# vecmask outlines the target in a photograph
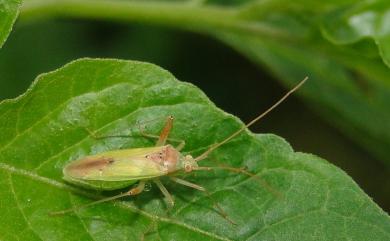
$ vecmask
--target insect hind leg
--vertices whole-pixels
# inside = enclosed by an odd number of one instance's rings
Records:
[[[173,116],[168,116],[165,124],[160,134],[161,135],[156,135],[150,134],[145,132],[144,128],[140,125],[139,126],[139,130],[142,136],[146,137],[147,138],[157,139],[156,146],[161,146],[165,145],[166,141],[175,142],[179,143],[179,144],[176,149],[179,151],[184,148],[185,144],[185,141],[183,140],[176,139],[172,138],[168,138],[170,132],[173,126],[173,122],[174,118]]]
[[[183,149],[185,145],[185,141],[180,139],[168,138],[168,136],[173,126],[173,116],[168,116],[167,119],[166,123],[163,128],[160,134],[161,135],[157,135],[146,133],[144,129],[146,128],[139,123],[137,123],[139,131],[139,134],[135,135],[126,134],[112,135],[97,135],[95,131],[93,131],[88,128],[84,128],[93,139],[99,140],[109,138],[130,138],[139,137],[141,136],[146,138],[157,139],[156,146],[161,146],[165,145],[166,141],[175,142],[180,144],[175,148],[179,151]],[[148,121],[146,122],[151,122],[156,120],[151,120],[153,121]]]
[[[94,139],[98,140],[100,139],[113,138],[130,138],[139,137],[139,135],[124,134],[112,135],[100,135],[96,134],[96,131],[92,131],[92,130],[86,127],[84,127],[85,131]],[[159,138],[159,136],[147,134],[145,134],[142,125],[144,125],[146,123],[154,122],[160,119],[161,118],[156,118],[154,119],[145,121],[141,123],[142,122],[137,121],[136,125],[137,125],[139,130],[141,134],[141,136],[151,138]]]
[[[114,196],[105,198],[92,202],[88,203],[84,205],[77,206],[72,208],[60,211],[58,211],[50,212],[49,215],[52,216],[62,215],[67,213],[72,212],[98,204],[106,202],[111,201],[124,197],[128,196],[132,196],[137,195],[143,191],[145,186],[145,182],[144,181],[140,181],[138,185],[135,187],[124,193],[119,194]]]

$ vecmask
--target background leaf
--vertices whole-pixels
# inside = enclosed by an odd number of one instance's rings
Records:
[[[389,99],[389,68],[388,64],[389,34],[387,23],[390,9],[390,2],[385,0],[363,1],[352,0],[332,1],[312,1],[306,0],[292,1],[280,0],[258,1],[253,0],[221,1],[217,0],[201,1],[151,1],[146,3],[142,1],[98,1],[94,4],[81,1],[77,3],[65,1],[55,4],[45,1],[35,1],[29,0],[22,11],[24,18],[29,19],[59,16],[83,18],[106,19],[123,22],[127,21],[161,25],[203,33],[221,39],[259,64],[265,66],[287,86],[296,78],[296,74],[308,73],[313,79],[304,96],[305,100],[324,118],[383,162],[389,171],[390,163],[386,148],[390,143],[390,116],[386,110]]]
[[[337,8],[323,17],[323,26],[324,36],[336,44],[353,44],[365,38],[371,38],[374,40],[380,51],[380,55],[387,66],[390,66],[390,28],[388,24],[390,16],[390,9],[388,1],[382,0],[375,1],[357,1],[356,4],[351,4]]]
[[[241,135],[215,152],[203,165],[217,161],[234,166],[247,166],[249,170],[264,178],[272,187],[283,194],[283,198],[279,198],[263,188],[254,180],[243,176],[219,171],[214,173],[196,173],[185,178],[208,188],[214,197],[237,224],[237,228],[231,225],[213,210],[211,202],[200,193],[166,182],[169,189],[176,198],[176,206],[168,216],[161,194],[155,188],[137,197],[118,202],[99,205],[68,215],[57,217],[48,217],[47,212],[66,208],[98,198],[100,194],[65,185],[61,179],[61,171],[65,163],[88,154],[120,148],[153,145],[152,141],[141,138],[94,140],[87,135],[85,127],[95,130],[100,134],[135,133],[134,124],[138,121],[142,121],[173,114],[176,118],[172,137],[185,139],[187,143],[185,151],[195,155],[210,145],[224,138],[242,125],[238,119],[219,110],[195,86],[179,82],[169,73],[153,65],[137,62],[113,60],[83,59],[71,63],[56,71],[39,76],[27,93],[17,99],[4,101],[0,105],[0,163],[0,201],[1,239],[9,240],[138,240],[156,219],[156,231],[146,237],[151,240],[318,240],[335,240],[347,238],[353,240],[388,240],[390,227],[389,217],[373,203],[345,173],[316,156],[295,152],[282,138],[272,135],[254,135],[248,132]],[[148,126],[150,132],[156,133],[163,123],[157,122]]]
[[[266,38],[252,34],[247,35],[224,32],[216,35],[221,39],[230,44],[256,62],[266,66],[281,80],[286,84],[290,84],[295,79],[303,73],[311,73],[312,81],[305,94],[306,101],[325,119],[336,126],[346,134],[369,150],[388,165],[390,164],[387,148],[390,144],[390,116],[387,110],[390,99],[390,70],[384,63],[388,63],[389,56],[386,52],[390,42],[385,40],[389,35],[387,20],[390,12],[390,1],[344,1],[304,4],[311,1],[301,1],[290,3],[283,1],[270,1],[270,5],[256,4],[245,9],[244,14],[251,19],[255,18],[299,37],[288,41]],[[381,52],[381,56],[370,41],[359,41],[364,37],[373,37]],[[273,10],[259,13],[259,9],[267,9],[271,6]],[[333,43],[350,45],[332,45],[326,39],[331,39]],[[321,37],[319,31],[323,32],[325,38]]]
[[[5,41],[12,28],[13,24],[16,19],[20,2],[20,0],[4,0],[0,1],[0,48],[1,48]]]

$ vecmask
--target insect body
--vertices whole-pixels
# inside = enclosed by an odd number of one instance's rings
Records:
[[[136,195],[142,192],[144,189],[146,181],[151,181],[155,183],[164,195],[171,206],[175,205],[172,197],[159,179],[161,176],[167,176],[175,182],[207,193],[206,189],[198,185],[176,177],[175,174],[182,172],[189,172],[201,170],[224,169],[230,171],[237,172],[252,176],[255,176],[240,168],[226,167],[202,167],[198,165],[198,162],[206,158],[211,152],[229,141],[263,117],[282,102],[292,93],[300,87],[307,79],[307,77],[287,93],[277,102],[263,113],[222,141],[214,145],[197,157],[181,154],[180,150],[185,146],[183,141],[176,147],[165,144],[168,138],[169,133],[173,125],[173,116],[168,118],[160,136],[144,135],[148,137],[153,137],[158,139],[155,147],[137,148],[131,149],[110,151],[90,156],[71,162],[63,169],[64,179],[69,182],[87,188],[101,190],[112,190],[124,188],[136,183],[138,184],[128,191],[115,196],[99,200],[86,205],[62,211],[54,212],[51,214],[61,214],[98,203],[104,202],[127,196]],[[226,216],[220,207],[216,205],[222,215],[226,218]],[[119,136],[107,136],[110,137],[121,137]]]
[[[138,148],[115,151],[111,151],[91,156],[72,162],[63,169],[64,179],[69,182],[89,188],[101,190],[114,190],[126,187],[138,181],[151,179],[167,175],[192,166],[197,167],[197,163],[189,156],[185,157],[176,149],[170,145],[165,145],[156,147]]]

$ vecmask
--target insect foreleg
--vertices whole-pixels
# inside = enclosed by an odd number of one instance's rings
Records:
[[[78,210],[101,203],[114,200],[117,199],[127,196],[131,196],[136,195],[142,192],[145,186],[145,182],[141,181],[140,181],[138,185],[134,188],[131,189],[127,192],[119,194],[114,196],[101,199],[84,205],[76,206],[76,207],[60,211],[57,211],[49,213],[49,215],[53,215],[52,216],[65,214],[69,212],[73,212],[77,210]]]
[[[168,205],[172,208],[174,205],[174,200],[172,196],[161,182],[159,179],[154,179],[156,180],[153,180],[155,184],[156,184],[167,200],[168,201]]]

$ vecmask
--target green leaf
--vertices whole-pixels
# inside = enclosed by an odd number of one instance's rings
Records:
[[[390,144],[390,117],[387,106],[390,101],[389,38],[388,18],[390,10],[390,0],[345,0],[319,1],[299,0],[295,1],[281,0],[258,1],[254,0],[238,0],[222,1],[218,0],[198,1],[97,1],[93,4],[89,1],[70,1],[64,0],[54,4],[39,0],[40,4],[26,4],[22,12],[25,19],[41,17],[63,16],[68,17],[109,19],[122,22],[127,21],[163,25],[207,34],[215,37],[230,45],[260,65],[265,66],[289,88],[292,81],[307,75],[313,80],[302,97],[325,119],[336,126],[353,140],[372,153],[388,167],[390,163],[388,148]]]
[[[378,0],[376,1],[360,1],[355,4],[338,8],[324,16],[323,25],[323,30],[326,37],[336,44],[348,44],[355,43],[365,38],[370,38],[374,39],[380,51],[380,54],[384,62],[390,67],[390,29],[389,25],[390,13],[390,5],[388,0]]]
[[[114,193],[97,193],[66,184],[62,179],[62,168],[68,162],[87,155],[109,150],[153,145],[153,141],[137,135],[137,123],[147,123],[148,132],[157,134],[168,114],[175,115],[175,125],[170,137],[187,141],[184,152],[196,156],[209,146],[223,139],[243,125],[238,119],[216,108],[199,89],[190,84],[177,81],[170,73],[151,64],[129,61],[93,59],[82,59],[73,62],[53,72],[39,76],[29,90],[18,98],[1,102],[0,107],[0,215],[0,239],[5,240],[138,240],[146,233],[146,240],[339,240],[388,240],[390,236],[390,221],[388,216],[342,171],[316,156],[295,152],[282,138],[269,134],[254,135],[246,131],[213,153],[208,160],[202,161],[200,165],[219,165],[215,162],[236,167],[245,167],[266,181],[271,188],[282,195],[277,195],[258,183],[257,179],[225,171],[203,172],[186,175],[185,179],[206,187],[217,202],[237,225],[229,224],[213,207],[213,202],[200,192],[162,180],[176,199],[176,206],[168,212],[161,195],[156,187],[135,197],[97,205],[66,215],[54,217],[48,216],[48,212],[76,206]],[[95,131],[100,135],[133,133],[133,138],[113,138],[98,140],[91,138],[85,128]],[[154,119],[162,121],[145,122]]]
[[[293,80],[301,77],[304,72],[311,77],[311,81],[304,92],[304,96],[309,105],[325,119],[333,124],[355,141],[375,155],[388,166],[390,165],[388,150],[390,143],[390,116],[388,110],[388,104],[390,100],[390,70],[388,64],[389,56],[387,52],[389,48],[387,20],[390,10],[390,1],[328,1],[324,2],[296,1],[281,1],[271,1],[267,4],[257,4],[249,5],[242,13],[250,20],[257,20],[264,23],[268,23],[282,31],[287,31],[300,38],[285,39],[267,38],[254,34],[239,34],[227,31],[215,32],[216,36],[223,41],[228,43],[259,64],[265,66],[285,84],[290,87]],[[368,40],[363,38],[372,37],[380,50],[380,57],[375,46]],[[315,15],[315,18],[304,18],[305,13],[309,16]],[[320,34],[320,30],[323,34],[323,39]]]
[[[1,48],[8,36],[16,19],[18,13],[18,9],[20,4],[20,0],[4,0],[0,1],[0,48]]]

